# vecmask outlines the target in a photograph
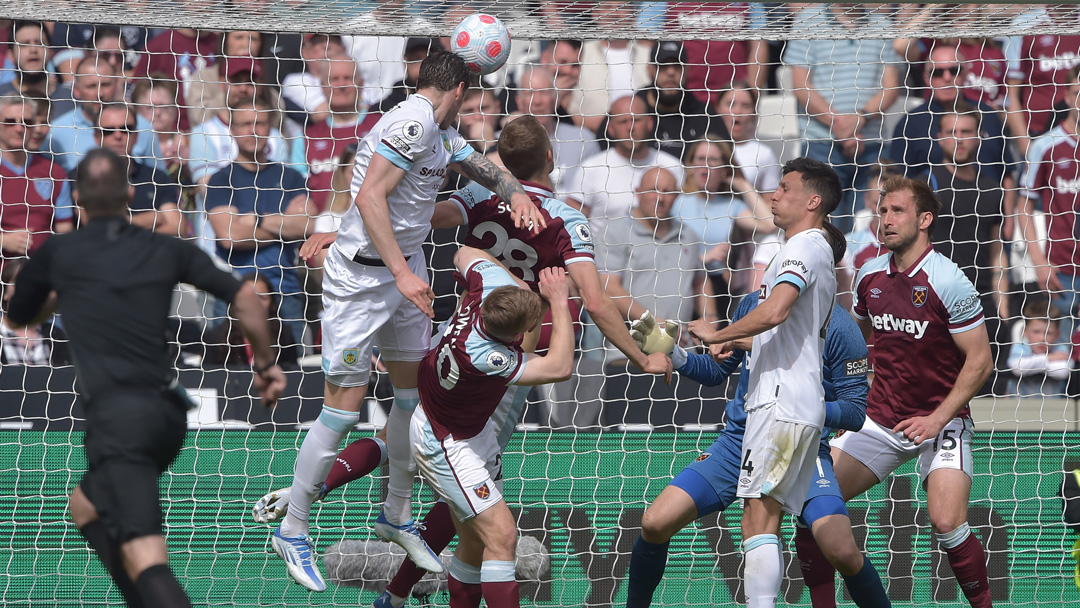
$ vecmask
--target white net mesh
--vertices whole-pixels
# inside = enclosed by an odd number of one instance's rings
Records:
[[[133,222],[191,240],[239,274],[259,272],[290,381],[286,397],[272,414],[250,399],[250,350],[221,303],[186,285],[177,292],[170,337],[182,383],[200,406],[189,414],[188,444],[161,484],[173,568],[196,605],[369,604],[387,581],[373,576],[311,595],[288,582],[282,562],[269,552],[269,528],[250,521],[250,505],[267,491],[288,485],[302,432],[322,408],[320,271],[296,259],[305,235],[333,231],[349,204],[353,145],[407,92],[420,58],[466,14],[482,10],[502,17],[515,40],[509,63],[464,102],[458,129],[477,151],[490,154],[508,115],[535,114],[552,135],[555,195],[587,210],[599,270],[610,278],[620,314],[635,316],[644,308],[684,323],[699,316],[727,321],[744,295],[754,290],[778,245],[769,205],[784,163],[803,154],[828,161],[840,172],[849,195],[833,218],[850,236],[842,280],[879,252],[874,206],[883,171],[927,180],[945,204],[933,241],[964,271],[981,295],[996,361],[992,380],[972,404],[974,475],[969,523],[986,548],[993,598],[999,605],[1080,606],[1058,490],[1080,441],[1071,377],[1076,308],[1075,215],[1080,163],[1075,154],[1077,108],[1074,68],[1080,64],[1080,5],[819,5],[695,2],[490,2],[459,6],[440,2],[268,1],[206,2],[11,0],[0,5],[0,18],[50,20],[47,29],[0,19],[0,216],[6,288],[26,251],[79,220],[70,200],[69,174],[88,150],[105,145],[135,158]],[[523,603],[542,606],[623,605],[631,549],[648,503],[719,433],[737,378],[713,388],[679,377],[672,387],[631,370],[584,313],[573,380],[533,391],[505,455],[506,494],[524,535],[537,538],[550,558],[548,569],[523,587]],[[81,606],[119,603],[121,598],[69,519],[65,497],[82,476],[84,415],[60,319],[28,333],[0,332],[0,530],[4,530],[3,604]],[[850,505],[857,542],[875,563],[896,606],[966,606],[930,527],[916,467],[912,463]],[[714,606],[743,601],[738,505],[676,534],[655,605]],[[367,477],[336,491],[312,510],[320,553],[341,539],[368,538],[384,489],[380,477]],[[491,237],[475,227],[434,231],[424,247],[436,297],[436,321],[448,318],[456,302],[452,254],[467,236]],[[390,382],[380,372],[353,439],[385,424]],[[787,605],[810,605],[793,554],[788,556]],[[454,174],[439,199],[468,181]],[[427,510],[434,496],[421,488],[418,508]]]

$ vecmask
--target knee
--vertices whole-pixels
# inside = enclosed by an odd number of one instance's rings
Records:
[[[644,514],[642,520],[642,538],[647,542],[655,544],[660,544],[668,542],[673,535],[679,530],[673,529],[677,524],[662,514],[655,508],[651,506]]]
[[[966,523],[965,519],[957,514],[946,513],[944,514],[934,514],[930,516],[930,522],[933,532],[938,535],[947,535],[956,530],[961,526]]]
[[[73,521],[77,528],[81,528],[93,521],[97,520],[99,516],[96,509],[83,492],[80,487],[76,487],[69,497],[69,511]]]
[[[858,573],[862,568],[864,559],[863,555],[856,545],[849,543],[834,545],[827,543],[822,546],[822,551],[831,565],[844,576],[851,576]]]

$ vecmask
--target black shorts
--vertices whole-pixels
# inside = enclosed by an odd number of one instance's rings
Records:
[[[87,430],[84,443],[89,469],[79,485],[89,500],[93,504],[112,535],[122,543],[143,536],[162,534],[162,517],[159,493],[159,477],[169,466],[180,452],[187,429],[186,412],[176,396],[156,390],[123,389],[102,395],[87,406]]]

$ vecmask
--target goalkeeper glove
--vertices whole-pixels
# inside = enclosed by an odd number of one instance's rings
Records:
[[[646,311],[641,318],[632,323],[630,333],[638,347],[646,354],[653,354],[659,352],[670,355],[675,345],[675,338],[678,332],[678,323],[673,321],[662,321],[658,322],[651,312]]]

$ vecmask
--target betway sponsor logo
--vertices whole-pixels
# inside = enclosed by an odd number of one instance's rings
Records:
[[[1058,193],[1064,193],[1075,194],[1080,193],[1080,178],[1074,179],[1066,179],[1059,177],[1055,177],[1054,191]]]
[[[914,335],[915,339],[921,339],[929,325],[929,321],[920,321],[896,317],[890,313],[886,313],[882,315],[872,315],[871,318],[874,328],[886,331],[899,331]]]
[[[1038,59],[1039,70],[1045,72],[1062,71],[1066,71],[1071,69],[1080,63],[1080,57],[1075,53],[1067,52],[1055,57],[1042,57]]]

